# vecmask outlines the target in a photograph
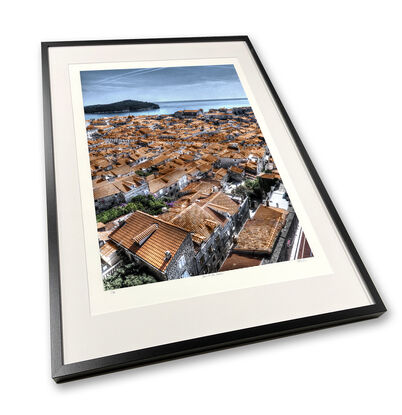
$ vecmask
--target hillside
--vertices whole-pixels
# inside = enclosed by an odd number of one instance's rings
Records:
[[[142,111],[146,110],[159,109],[159,105],[152,103],[133,100],[126,100],[108,104],[101,104],[85,106],[84,109],[85,113],[110,113],[131,112]]]

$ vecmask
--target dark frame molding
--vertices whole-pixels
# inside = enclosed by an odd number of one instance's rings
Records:
[[[119,40],[106,40],[51,42],[42,42],[42,72],[43,94],[45,162],[47,205],[50,300],[51,354],[52,377],[57,383],[148,364],[235,346],[294,334],[376,317],[384,313],[386,308],[347,231],[340,218],[308,154],[266,72],[248,36],[226,36],[224,37],[203,37]],[[70,364],[63,364],[63,342],[60,271],[58,237],[57,210],[52,120],[48,50],[54,47],[112,45],[134,44],[216,42],[232,42],[235,41],[245,42],[249,49],[291,133],[293,139],[336,227],[352,257],[374,301],[372,305],[302,318],[182,341]]]

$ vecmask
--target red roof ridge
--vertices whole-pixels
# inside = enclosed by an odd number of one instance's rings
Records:
[[[220,190],[218,193],[217,191],[215,195],[211,197],[211,199],[207,201],[207,204],[212,202],[219,194],[223,194]]]
[[[149,217],[150,217],[163,223],[174,227],[186,233],[190,233],[189,232],[182,228],[178,226],[167,221],[161,219],[157,216],[154,216],[139,210],[135,211],[138,212]]]
[[[226,207],[221,205],[209,202],[209,203],[205,204],[210,207],[212,206],[214,208],[218,208],[224,211],[229,211],[229,208]]]
[[[193,202],[191,202],[191,203],[175,215],[171,220],[174,220],[179,217],[183,215],[186,211],[190,210],[196,206],[201,209],[203,208]],[[173,225],[176,226],[178,225]]]
[[[156,223],[153,224],[148,227],[148,228],[136,235],[132,238],[136,243],[140,244],[141,240],[149,236],[155,231],[158,229],[159,225]]]

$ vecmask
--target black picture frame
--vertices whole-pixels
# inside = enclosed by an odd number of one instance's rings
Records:
[[[376,317],[384,313],[386,308],[348,233],[339,216],[307,152],[265,70],[248,36],[227,36],[223,37],[202,37],[120,40],[72,41],[56,42],[43,42],[41,46],[42,52],[43,103],[44,117],[44,137],[47,203],[50,301],[51,353],[51,365],[52,377],[57,383],[148,364],[235,346],[289,335]],[[360,307],[244,329],[138,350],[70,364],[65,364],[63,360],[63,341],[60,270],[58,236],[56,190],[53,142],[48,49],[56,47],[77,46],[102,46],[106,45],[188,43],[199,42],[234,42],[232,41],[244,42],[248,47],[275,101],[308,170],[333,221],[366,285],[373,300],[373,305]]]

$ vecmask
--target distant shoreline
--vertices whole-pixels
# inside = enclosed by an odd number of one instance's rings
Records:
[[[197,102],[202,102],[221,101],[225,101],[244,100],[248,100],[247,96],[243,98],[223,98],[209,99],[189,100],[185,100],[165,101],[154,101],[157,103],[176,103]]]
[[[190,100],[184,100],[164,101],[156,101],[154,102],[158,104],[179,103],[200,102],[204,102],[223,101],[234,101],[249,100],[247,99],[249,98],[246,97],[242,98],[222,98],[210,99]],[[110,105],[108,104],[89,104],[83,108],[95,105]],[[117,112],[130,112],[128,111],[114,111]],[[96,112],[100,114],[105,112]],[[142,109],[137,110],[142,112]]]
[[[150,117],[170,116],[174,116],[174,113],[165,113],[163,114],[143,114],[143,116]],[[103,113],[91,113],[88,115],[95,114],[100,114],[102,115],[113,114],[115,113],[107,112]],[[250,107],[252,106],[248,105],[243,107],[237,107],[240,108],[252,108]],[[129,112],[125,112],[125,114],[131,114],[133,111]],[[112,118],[114,117],[110,117],[105,116],[101,118]],[[193,109],[189,111],[198,111],[198,109]],[[122,114],[122,112],[116,112],[116,114]],[[86,121],[92,120],[91,119],[91,118],[86,119]],[[206,114],[209,112],[207,111],[203,113]],[[181,112],[183,110],[178,110],[178,112]],[[122,115],[123,117],[127,115]]]
[[[159,109],[161,107],[156,104],[148,102],[135,100],[124,100],[120,101],[106,104],[97,104],[84,106],[84,112],[87,114],[100,114],[119,113],[138,112],[142,111]]]
[[[247,98],[229,98],[227,99],[189,100],[187,101],[169,101],[156,103],[160,107],[157,109],[137,109],[134,111],[127,108],[125,110],[121,111],[113,109],[108,111],[102,108],[95,108],[90,112],[85,112],[85,116],[86,120],[95,118],[119,116],[126,116],[131,115],[135,117],[146,115],[173,115],[176,111],[189,110],[197,110],[201,109],[205,112],[211,109],[227,108],[228,109],[239,107],[246,107],[251,105]]]
[[[85,114],[113,114],[126,113],[130,113],[147,111],[148,109],[144,108],[146,109],[129,110],[125,110],[109,111],[85,112]],[[152,110],[152,107],[151,109],[148,110]]]

